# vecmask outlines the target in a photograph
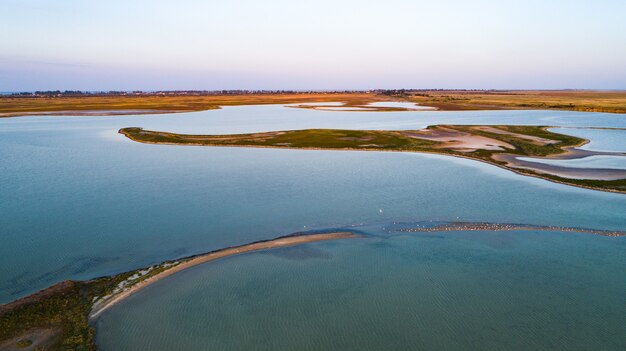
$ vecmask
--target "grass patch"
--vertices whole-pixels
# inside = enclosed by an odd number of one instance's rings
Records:
[[[147,269],[140,269],[87,281],[65,281],[26,297],[0,307],[0,342],[20,337],[34,329],[54,329],[56,334],[52,345],[46,345],[45,350],[78,350],[91,351],[96,350],[94,339],[94,330],[89,324],[89,317],[95,298],[110,295],[118,286],[122,282]],[[157,266],[153,266],[148,273],[134,280],[134,284],[161,272],[172,266],[172,261],[167,261]],[[31,340],[24,339],[16,342],[16,348],[21,343]]]

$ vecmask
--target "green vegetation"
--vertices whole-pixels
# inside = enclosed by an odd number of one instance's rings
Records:
[[[5,311],[0,311],[0,341],[10,339],[37,328],[49,328],[57,330],[58,336],[53,344],[49,345],[49,349],[94,350],[93,343],[93,330],[87,325],[87,316],[90,305],[86,291],[80,282],[62,282],[36,295],[31,296],[27,301],[17,301],[13,306],[9,304]]]
[[[529,175],[571,185],[616,192],[626,192],[626,179],[608,180],[571,179],[537,172],[529,169],[515,168],[508,166],[506,162],[493,158],[498,154],[510,154],[529,157],[539,157],[564,153],[566,148],[583,145],[586,140],[571,136],[549,132],[545,126],[478,126],[442,125],[429,127],[426,131],[377,131],[322,129],[299,130],[231,135],[190,135],[144,130],[140,128],[124,128],[119,131],[132,140],[145,143],[220,146],[239,146],[314,149],[395,151],[424,152],[452,155],[475,159],[494,164],[521,174]],[[484,138],[495,143],[506,143],[514,148],[494,149],[476,147],[472,148],[459,146],[457,139]]]
[[[298,130],[283,132],[273,132],[230,135],[203,135],[199,136],[178,134],[164,132],[146,131],[140,128],[125,128],[119,131],[133,140],[147,143],[190,144],[217,146],[243,146],[309,148],[334,149],[361,149],[370,150],[374,149],[404,151],[411,151],[419,149],[424,149],[436,143],[430,141],[407,137],[400,132],[382,131],[360,131],[320,129]]]
[[[0,344],[4,341],[27,335],[31,330],[48,329],[53,331],[52,336],[42,349],[47,350],[96,350],[94,339],[94,330],[89,324],[89,315],[96,298],[110,295],[120,283],[128,280],[131,276],[138,275],[146,269],[141,269],[87,281],[64,281],[34,294],[0,307]],[[161,272],[174,265],[170,260],[154,267],[147,273],[131,281],[135,284],[141,281]],[[32,340],[24,338],[16,342],[14,347],[27,347],[26,342],[32,343]]]
[[[19,341],[15,344],[17,348],[25,348],[32,345],[33,342],[31,340],[27,339],[24,339]]]

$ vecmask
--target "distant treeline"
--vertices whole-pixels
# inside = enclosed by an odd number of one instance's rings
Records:
[[[6,95],[17,97],[23,96],[26,97],[40,96],[44,97],[65,96],[153,96],[157,95],[166,96],[205,96],[228,95],[249,95],[253,94],[260,95],[287,94],[342,94],[365,93],[370,93],[375,91],[344,90],[342,91],[312,91],[290,90],[183,90],[161,91],[90,91],[68,90],[63,91],[59,90],[51,91],[17,92]]]
[[[249,95],[254,94],[258,95],[289,94],[342,94],[371,93],[392,96],[400,96],[412,94],[417,94],[425,92],[445,91],[472,92],[490,92],[496,90],[486,89],[483,90],[479,89],[375,89],[373,90],[337,90],[333,91],[313,90],[306,91],[298,90],[182,90],[160,91],[103,91],[57,90],[26,92],[18,92],[6,94],[6,96],[19,97],[52,97],[75,96],[206,96],[229,95]]]

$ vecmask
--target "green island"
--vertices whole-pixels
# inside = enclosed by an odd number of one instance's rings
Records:
[[[392,131],[388,130],[355,130],[317,129],[282,131],[226,135],[193,135],[144,130],[136,127],[124,128],[118,131],[133,141],[152,144],[283,148],[306,149],[382,151],[434,153],[478,160],[524,175],[536,177],[563,184],[605,191],[626,193],[626,171],[617,169],[571,168],[524,160],[518,158],[555,159],[572,159],[596,155],[625,155],[621,153],[596,152],[576,149],[589,141],[577,137],[551,132],[548,126],[482,125],[437,125],[421,130]]]

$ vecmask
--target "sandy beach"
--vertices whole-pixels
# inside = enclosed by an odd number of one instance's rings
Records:
[[[158,281],[183,270],[206,262],[230,256],[253,251],[298,245],[313,242],[339,239],[354,238],[359,236],[351,232],[333,232],[331,233],[309,234],[294,235],[282,237],[273,240],[263,241],[223,249],[190,257],[190,258],[179,260],[181,263],[174,265],[162,272],[148,278],[122,291],[104,299],[95,302],[89,316],[90,320],[96,319],[102,312],[136,292]]]

